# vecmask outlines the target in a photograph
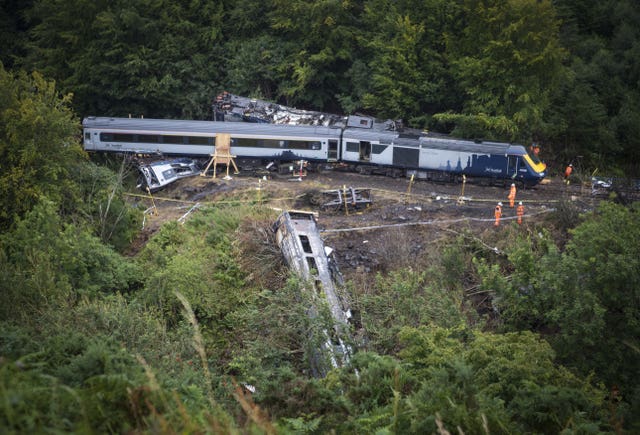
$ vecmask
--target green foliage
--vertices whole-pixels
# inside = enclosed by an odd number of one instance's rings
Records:
[[[76,0],[72,1],[39,0],[29,14],[34,23],[30,31],[32,42],[29,56],[24,61],[24,67],[41,69],[49,76],[57,79],[63,89],[75,92],[77,110],[84,114],[140,114],[148,116],[177,116],[189,118],[203,118],[208,111],[208,102],[212,96],[221,73],[219,67],[221,59],[219,41],[222,35],[221,3],[196,1],[182,4],[164,0],[96,1]]]
[[[387,15],[385,9],[381,9],[377,13],[385,13],[384,17],[380,22],[379,32],[369,43],[368,49],[377,53],[370,65],[372,72],[370,91],[362,96],[363,105],[367,108],[374,109],[382,116],[394,119],[398,119],[407,114],[414,116],[420,114],[420,100],[433,93],[435,86],[430,83],[419,64],[424,59],[428,59],[432,56],[422,52],[424,48],[424,25],[420,23],[413,23],[409,17],[392,14]]]
[[[564,349],[563,356],[575,360],[583,370],[596,369],[597,373],[609,384],[632,387],[638,385],[635,374],[640,366],[640,353],[634,350],[639,348],[640,326],[639,316],[640,305],[631,301],[639,301],[640,295],[637,284],[640,280],[640,250],[636,242],[640,236],[640,225],[637,218],[638,206],[630,209],[610,203],[603,203],[596,214],[572,231],[572,239],[567,246],[567,251],[564,261],[564,270],[571,271],[567,285],[575,295],[575,299],[557,307],[551,314],[558,322],[562,330],[561,340],[557,349]],[[587,333],[577,328],[572,317],[576,309],[583,312],[596,311],[592,317],[587,314],[584,318],[595,329]],[[589,358],[579,357],[580,354],[591,356]],[[594,307],[586,310],[580,307]]]
[[[416,327],[426,324],[449,326],[459,325],[465,321],[461,310],[462,296],[460,289],[452,288],[440,284],[437,272],[433,270],[420,272],[408,269],[391,272],[388,276],[378,275],[376,280],[375,287],[369,292],[357,296],[354,307],[360,314],[362,324],[372,349],[383,354],[395,353],[398,345],[396,336],[399,330],[406,326]]]
[[[508,261],[501,263],[476,262],[483,289],[495,292],[494,306],[499,310],[503,329],[508,330],[533,330],[545,333],[558,355],[559,361],[585,375],[592,372],[610,388],[620,389],[625,404],[633,404],[638,390],[638,383],[635,375],[640,364],[638,309],[638,292],[636,283],[640,281],[638,259],[640,255],[636,241],[640,235],[640,226],[637,219],[638,206],[627,208],[610,203],[603,203],[596,213],[586,216],[583,222],[570,232],[572,237],[567,244],[565,252],[560,253],[546,237],[520,237],[508,251]],[[628,418],[629,426],[637,425],[637,418]],[[511,272],[508,280],[502,275],[505,271]]]
[[[28,340],[20,350],[26,352],[43,349],[36,353],[27,353],[19,357],[12,355],[0,362],[0,391],[9,401],[3,400],[0,418],[3,422],[2,426],[20,432],[31,430],[37,432],[48,430],[81,431],[89,430],[117,432],[130,428],[135,422],[130,412],[129,390],[144,382],[144,373],[131,355],[106,337],[87,337],[71,331],[63,336],[53,335],[38,343]],[[6,341],[3,333],[0,343]]]
[[[277,67],[279,73],[278,96],[283,98],[288,104],[316,108],[337,108],[336,95],[348,95],[350,90],[349,83],[344,80],[344,75],[359,51],[356,39],[359,32],[357,25],[360,6],[354,2],[345,2],[333,0],[312,1],[308,0],[287,1],[283,0],[273,0],[273,8],[268,15],[272,30],[281,40],[294,43],[277,44],[287,48],[286,55]]]
[[[77,139],[79,124],[70,109],[71,95],[60,96],[56,90],[54,82],[45,80],[40,74],[34,73],[30,76],[24,73],[14,74],[7,72],[0,64],[0,157],[0,230],[7,230],[15,220],[29,210],[44,196],[56,202],[62,202],[66,192],[71,188],[70,167],[85,157]]]
[[[530,333],[490,334],[460,330],[449,330],[438,328],[406,329],[400,334],[404,347],[400,355],[413,377],[422,380],[411,402],[415,407],[412,433],[426,432],[435,426],[436,412],[440,415],[446,428],[460,427],[465,433],[556,433],[566,429],[595,434],[604,422],[603,407],[604,391],[572,375],[569,371],[554,363],[554,353],[545,341]]]
[[[126,160],[122,160],[115,172],[106,167],[90,162],[82,162],[72,167],[70,177],[73,182],[72,189],[65,197],[60,205],[62,214],[77,220],[86,221],[93,231],[103,242],[112,246],[120,252],[124,252],[130,245],[140,226],[142,218],[142,211],[135,208],[127,203],[123,194],[125,190],[126,178],[130,175],[131,167],[126,164]]]
[[[24,15],[24,11],[32,7],[32,0],[5,0],[0,5],[0,48],[0,61],[6,68],[11,68],[16,60],[24,56],[26,40],[27,39],[25,30],[27,28]]]
[[[122,249],[130,242],[138,217],[122,200],[122,178],[114,177],[110,172],[87,161],[78,141],[79,123],[70,109],[71,95],[59,96],[53,82],[48,81],[36,72],[30,76],[23,73],[11,74],[0,67],[0,123],[3,127],[0,134],[0,230],[9,230],[15,222],[44,198],[54,202],[65,222],[79,222],[92,221],[95,231],[102,240]]]
[[[129,431],[146,432],[162,426],[164,431],[191,432],[218,428],[226,433],[234,433],[234,426],[228,414],[218,408],[212,410],[201,391],[180,370],[180,385],[171,387],[163,378],[156,378],[152,370],[142,358],[138,358],[142,364],[138,363],[129,351],[104,334],[88,338],[78,333],[68,333],[33,341],[33,335],[23,343],[22,352],[35,348],[43,348],[41,352],[27,354],[15,360],[13,356],[0,358],[0,397],[7,400],[0,401],[0,425],[11,433],[60,431],[65,432],[96,432],[120,433]],[[4,328],[0,338],[0,350],[6,351],[7,335]]]
[[[386,0],[373,0],[365,3],[359,40],[365,53],[354,64],[349,74],[354,85],[351,96],[365,108],[379,116],[408,120],[408,124],[421,128],[428,124],[430,115],[445,108],[453,102],[450,94],[451,78],[444,55],[446,35],[459,8],[456,3],[438,0],[423,2],[390,2]],[[361,58],[366,60],[366,68],[359,63]]]
[[[635,2],[626,0],[606,3],[589,1],[581,2],[562,0],[555,5],[564,23],[562,34],[563,43],[570,49],[572,74],[554,96],[554,115],[550,118],[549,141],[563,144],[558,153],[563,158],[573,158],[577,155],[583,155],[587,163],[600,169],[616,164],[626,171],[637,173],[638,136],[636,132],[637,126],[633,120],[638,118],[638,80],[639,76],[638,55],[640,48],[640,31],[636,24],[640,16]]]
[[[447,54],[458,88],[464,95],[462,103],[462,118],[449,115],[441,115],[441,121],[462,121],[458,133],[472,136],[528,139],[541,129],[545,113],[549,109],[550,95],[563,76],[562,62],[567,53],[560,44],[559,35],[560,22],[557,18],[551,1],[521,0],[503,0],[487,1],[467,0],[464,4],[458,27],[447,39]],[[484,130],[485,134],[477,134]]]
[[[27,320],[35,311],[54,308],[63,309],[83,295],[94,296],[101,292],[126,291],[137,282],[137,270],[131,262],[121,257],[110,248],[104,245],[86,230],[81,227],[63,223],[53,203],[46,200],[37,205],[22,219],[18,220],[13,231],[3,234],[0,238],[3,248],[0,254],[0,260],[7,277],[0,285],[3,290],[0,294],[3,318],[10,318]]]
[[[244,285],[242,275],[232,255],[231,248],[232,233],[239,222],[233,213],[212,210],[203,212],[183,226],[173,222],[163,226],[159,235],[147,244],[139,257],[139,262],[146,272],[146,284],[141,296],[163,308],[166,318],[174,325],[181,316],[181,306],[173,295],[176,291],[185,295],[192,305],[199,319],[205,321],[221,320],[241,296]]]
[[[160,231],[145,247],[137,258],[138,264],[144,272],[144,286],[135,296],[136,301],[160,312],[170,331],[177,330],[183,321],[183,306],[174,293],[179,292],[188,300],[201,327],[203,337],[211,359],[221,364],[229,358],[230,348],[235,341],[234,336],[238,332],[233,330],[235,313],[255,298],[255,290],[246,284],[246,275],[240,267],[233,243],[234,235],[243,217],[252,213],[245,209],[202,209],[184,225],[173,222],[163,225]]]

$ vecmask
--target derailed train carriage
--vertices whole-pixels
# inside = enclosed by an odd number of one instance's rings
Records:
[[[389,123],[376,123],[372,118],[351,116],[343,126],[280,125],[260,123],[213,121],[168,120],[131,118],[88,117],[83,120],[85,150],[90,151],[206,157],[214,154],[217,134],[229,134],[231,138],[231,154],[236,156],[238,164],[242,169],[243,164],[280,164],[304,160],[312,167],[343,166],[365,173],[382,173],[396,176],[414,174],[423,179],[443,181],[477,177],[505,183],[515,182],[523,186],[535,186],[545,177],[546,165],[534,160],[522,145],[494,142],[471,141],[431,135],[416,131],[392,129]]]

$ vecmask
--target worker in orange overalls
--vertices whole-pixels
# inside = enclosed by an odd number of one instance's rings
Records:
[[[502,213],[502,204],[500,201],[495,208],[494,214],[495,216],[495,221],[494,226],[499,226],[500,221]]]
[[[569,164],[566,168],[564,174],[564,182],[567,184],[569,184],[569,178],[572,173],[573,169],[573,165],[571,164]]]
[[[515,204],[516,192],[516,187],[514,183],[512,183],[510,188],[510,192],[508,196],[508,198],[510,202],[510,207],[513,208]]]
[[[517,222],[518,224],[522,224],[522,218],[524,214],[524,207],[522,202],[520,201],[516,210],[517,218]]]

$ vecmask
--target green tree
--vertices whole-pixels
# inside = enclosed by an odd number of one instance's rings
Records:
[[[25,11],[32,7],[33,0],[4,0],[0,5],[0,62],[7,68],[11,69],[15,62],[24,56],[27,37],[27,24],[25,21]]]
[[[486,262],[477,262],[483,290],[495,291],[494,303],[506,330],[531,330],[544,333],[554,348],[561,363],[584,376],[592,373],[609,388],[620,391],[620,412],[626,412],[625,423],[630,429],[638,427],[637,406],[640,390],[636,375],[640,362],[640,322],[640,311],[638,287],[640,269],[638,244],[634,242],[640,237],[640,226],[637,221],[638,205],[628,208],[604,201],[597,211],[585,216],[583,222],[570,232],[571,238],[562,253],[550,241],[521,238],[508,250],[508,262],[490,265]],[[505,270],[510,274],[509,278],[502,277]]]
[[[451,90],[447,89],[450,77],[446,70],[444,57],[446,34],[456,14],[457,4],[436,0],[425,2],[390,2],[386,0],[366,1],[362,20],[364,29],[360,42],[366,50],[367,67],[370,71],[370,77],[364,78],[367,84],[362,100],[363,106],[381,116],[396,119],[403,118],[420,127],[424,127],[428,122],[428,115],[439,109],[444,109],[443,104],[447,99]]]
[[[280,82],[282,78],[282,66],[292,49],[291,43],[287,44],[275,37],[268,35],[262,35],[247,39],[235,39],[228,42],[225,46],[230,57],[226,64],[226,86],[235,94],[269,100],[277,100]]]
[[[208,111],[208,104],[219,82],[220,49],[222,5],[214,2],[195,1],[184,5],[170,1],[140,0],[115,2],[76,0],[70,2],[55,0],[39,0],[30,14],[33,21],[30,54],[23,64],[27,67],[40,69],[49,76],[58,79],[63,90],[76,94],[76,109],[83,114],[128,114],[169,117],[205,118]]]
[[[563,0],[556,2],[557,9],[563,21],[562,38],[564,44],[571,53],[571,74],[566,84],[554,96],[554,115],[549,120],[548,140],[557,144],[559,154],[564,158],[573,158],[577,155],[584,156],[588,164],[601,168],[617,166],[633,174],[637,173],[638,137],[635,133],[640,110],[637,101],[640,72],[638,61],[640,46],[640,31],[636,24],[640,16],[637,6],[631,1],[603,2]]]
[[[462,113],[440,115],[439,120],[446,122],[457,122],[458,133],[468,136],[490,136],[511,139],[528,139],[541,129],[545,114],[549,107],[551,92],[563,76],[562,62],[567,52],[560,46],[559,33],[560,24],[551,1],[523,0],[493,0],[488,2],[476,0],[465,0],[457,30],[448,38],[447,57],[459,89],[463,96]]]
[[[2,249],[0,253],[0,264],[5,274],[5,278],[0,285],[2,289],[0,293],[3,318],[36,323],[47,310],[65,309],[77,302],[83,296],[94,297],[101,293],[108,293],[128,290],[136,284],[138,272],[132,263],[116,253],[80,225],[64,224],[54,203],[44,200],[16,222],[14,230],[4,233],[0,238]]]
[[[410,401],[414,405],[411,433],[422,433],[433,430],[437,418],[441,418],[445,428],[459,427],[466,433],[555,433],[566,430],[597,434],[606,422],[604,402],[605,391],[574,375],[556,363],[554,353],[549,344],[532,333],[491,334],[465,330],[451,330],[430,327],[417,329],[407,328],[400,333],[404,348],[400,355],[412,378],[421,381]]]
[[[636,375],[640,362],[640,341],[640,290],[637,285],[640,280],[640,247],[635,242],[640,236],[640,225],[637,220],[638,204],[631,209],[610,203],[603,203],[596,213],[572,231],[572,239],[568,244],[563,266],[567,272],[571,271],[565,284],[575,294],[574,298],[563,298],[566,304],[558,304],[556,309],[549,315],[560,324],[561,332],[557,349],[562,357],[575,362],[584,372],[594,369],[609,385],[618,384],[621,388],[638,386]],[[580,320],[571,318],[573,307],[592,306],[596,316],[584,317]],[[586,321],[597,328],[586,335],[577,326]]]
[[[312,1],[308,0],[287,1],[283,0],[273,0],[274,8],[269,17],[272,29],[281,40],[296,42],[289,46],[288,54],[277,67],[280,76],[278,96],[283,98],[287,104],[333,111],[338,108],[337,95],[348,95],[351,83],[345,82],[344,75],[358,54],[356,40],[360,6],[357,2],[346,2],[335,0]]]
[[[15,74],[8,72],[0,64],[0,158],[0,229],[7,230],[16,219],[22,216],[44,197],[56,202],[62,202],[65,196],[73,187],[70,172],[71,166],[85,158],[78,139],[80,127],[78,122],[70,108],[71,95],[61,96],[56,89],[54,82],[47,80],[37,73],[30,75],[22,72]]]

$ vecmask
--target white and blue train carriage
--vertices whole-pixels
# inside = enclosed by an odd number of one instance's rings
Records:
[[[540,162],[535,162],[528,154],[525,148],[521,145],[488,141],[474,141],[457,139],[433,137],[420,137],[419,164],[421,172],[432,173],[436,172],[447,174],[458,179],[463,176],[471,178],[483,178],[495,181],[514,182],[524,186],[533,186],[540,182],[545,175],[546,165]]]
[[[216,136],[223,133],[231,136],[231,153],[240,158],[285,161],[305,160],[326,162],[337,161],[338,149],[341,133],[340,129],[320,126],[296,126],[235,122],[167,120],[131,118],[88,117],[83,120],[85,150],[92,151],[189,156],[203,157],[212,155],[215,150]]]
[[[393,131],[346,128],[343,133],[340,157],[341,161],[355,166],[361,172],[372,172],[394,174],[415,174],[418,178],[439,181],[460,181],[464,175],[467,179],[480,178],[496,182],[509,183],[514,182],[524,186],[532,186],[537,184],[544,178],[546,167],[544,163],[534,161],[522,145],[487,141],[474,141],[458,139],[440,135],[429,135],[418,132],[408,134]]]
[[[530,157],[523,146],[496,142],[478,142],[425,134],[418,131],[399,131],[386,129],[385,125],[368,122],[368,118],[355,117],[361,121],[355,124],[349,121],[341,127],[329,126],[286,125],[240,122],[167,120],[96,117],[84,118],[84,148],[88,151],[97,151],[207,157],[214,153],[217,135],[224,133],[231,137],[231,153],[236,156],[241,168],[242,161],[287,162],[303,160],[317,164],[340,164],[366,173],[373,172],[397,175],[415,174],[420,178],[432,180],[458,180],[463,177],[481,178],[505,183],[516,182],[521,185],[534,186],[545,177],[546,166]]]

